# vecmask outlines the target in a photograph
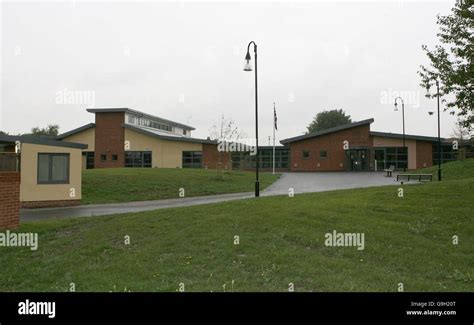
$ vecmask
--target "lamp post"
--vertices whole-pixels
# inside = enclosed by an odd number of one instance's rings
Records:
[[[255,197],[259,197],[259,157],[258,134],[258,98],[257,75],[257,46],[253,40],[248,45],[246,54],[245,59],[247,62],[244,67],[244,71],[252,71],[252,67],[250,63],[251,58],[250,53],[250,47],[252,44],[254,49],[255,67],[255,122],[256,144],[256,170],[255,193]]]
[[[438,181],[441,181],[442,177],[441,166],[442,157],[441,156],[441,146],[440,127],[440,99],[439,86],[439,82],[437,78],[435,82],[436,83],[437,91],[437,103],[438,123]],[[432,112],[429,112],[430,115],[432,115]]]
[[[403,99],[399,96],[397,97],[396,97],[394,101],[395,111],[398,111],[397,105],[397,101],[398,99],[401,101],[402,105],[402,114],[403,132],[403,146],[405,152],[406,150],[407,159],[407,164],[408,162],[408,152],[406,149],[405,138],[405,120],[404,107],[404,103]],[[404,165],[404,171],[406,171],[406,165]]]

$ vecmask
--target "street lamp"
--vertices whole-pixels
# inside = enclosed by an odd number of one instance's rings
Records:
[[[438,123],[438,181],[441,181],[442,177],[441,166],[441,159],[442,161],[441,152],[441,147],[440,128],[440,99],[439,86],[439,82],[436,78],[435,84],[436,82],[437,92],[437,103]],[[429,116],[433,114],[433,112],[429,112]],[[429,91],[429,86],[428,89]]]
[[[399,96],[397,97],[396,97],[394,101],[395,111],[398,111],[397,102],[398,98],[401,101],[402,105],[402,112],[403,130],[403,147],[407,157],[407,162],[405,163],[408,163],[408,151],[406,150],[405,139],[405,120],[404,107],[404,103],[403,99]],[[404,165],[404,171],[406,171],[406,165]]]
[[[258,134],[258,98],[257,75],[257,46],[253,40],[248,44],[247,51],[245,58],[246,62],[243,71],[252,71],[252,67],[250,63],[251,58],[250,53],[250,47],[253,43],[254,50],[255,66],[255,122],[256,144],[256,170],[255,193],[255,197],[259,197],[259,157]]]

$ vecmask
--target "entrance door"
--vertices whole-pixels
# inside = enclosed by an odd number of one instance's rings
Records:
[[[377,166],[377,171],[383,171],[383,169],[387,168],[385,165],[385,150],[384,148],[374,149],[374,159],[376,160]]]
[[[352,171],[364,171],[369,170],[369,158],[368,149],[351,149],[349,150],[348,151],[349,165],[349,169]]]

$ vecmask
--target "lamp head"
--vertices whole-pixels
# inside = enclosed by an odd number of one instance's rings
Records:
[[[435,113],[433,111],[429,111],[428,113],[429,115],[433,115]]]
[[[251,57],[250,58],[250,54],[251,53],[247,52],[245,59],[248,62],[245,65],[243,70],[246,71],[252,71],[252,67],[250,63]]]
[[[394,103],[395,108],[394,111],[398,111],[398,107],[396,99]]]

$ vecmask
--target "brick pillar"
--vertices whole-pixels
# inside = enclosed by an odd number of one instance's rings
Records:
[[[124,138],[125,134],[124,127],[122,126],[125,121],[125,112],[104,112],[95,114],[95,147],[94,168],[109,168],[124,167],[125,158],[124,155]],[[106,161],[101,160],[101,155],[106,155]],[[112,160],[113,155],[117,155],[117,160]]]
[[[0,229],[10,229],[18,227],[19,223],[20,195],[20,172],[0,172]]]

